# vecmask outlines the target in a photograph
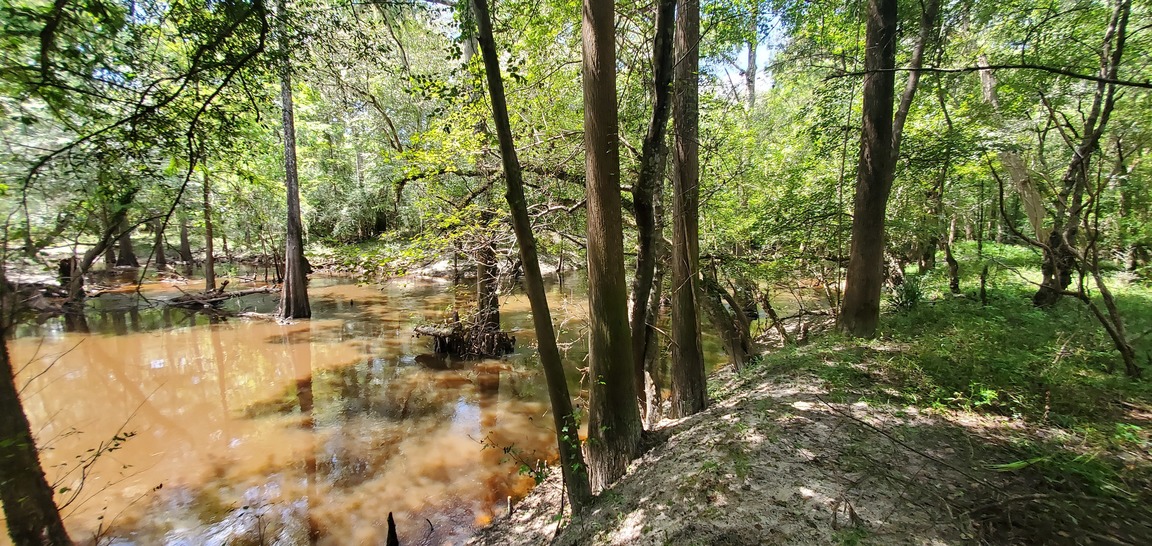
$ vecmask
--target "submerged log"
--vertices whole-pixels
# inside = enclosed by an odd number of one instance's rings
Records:
[[[227,292],[223,291],[228,282],[226,282],[217,289],[198,293],[187,293],[174,299],[169,301],[169,305],[181,307],[209,307],[230,299],[254,294],[267,293],[272,293],[278,291],[275,287],[269,285],[250,289]]]

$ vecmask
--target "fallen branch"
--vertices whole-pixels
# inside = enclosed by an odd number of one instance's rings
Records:
[[[895,444],[911,452],[959,474],[994,491],[1005,493],[1003,488],[963,470],[939,458],[914,447],[892,435],[888,432],[874,425],[852,415],[843,410],[832,405],[818,395],[813,396],[835,414],[850,420],[862,426],[879,434]]]
[[[223,292],[223,285],[220,289],[199,293],[190,293],[186,292],[182,295],[168,302],[169,305],[180,307],[208,307],[230,299],[256,294],[277,292],[278,288],[269,285],[250,289],[227,292]]]

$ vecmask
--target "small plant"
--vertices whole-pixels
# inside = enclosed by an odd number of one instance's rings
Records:
[[[893,287],[890,299],[891,304],[898,310],[915,308],[923,298],[923,289],[921,278],[915,275],[907,275],[902,283]]]
[[[481,442],[483,449],[500,449],[506,456],[501,462],[512,461],[518,465],[518,474],[531,477],[534,481],[535,485],[540,485],[548,475],[548,467],[546,462],[541,459],[537,459],[533,462],[526,457],[522,450],[514,445],[501,446],[492,440],[490,436],[486,436]]]
[[[1113,444],[1122,445],[1133,445],[1138,447],[1144,444],[1145,442],[1141,435],[1143,431],[1142,427],[1133,424],[1121,423],[1115,424],[1115,432],[1112,437]]]
[[[837,531],[834,536],[838,543],[844,546],[857,546],[866,543],[866,540],[869,536],[869,530],[858,527],[847,527]]]
[[[975,383],[970,385],[969,394],[966,395],[960,392],[953,392],[950,397],[943,397],[943,400],[955,407],[970,411],[974,411],[983,408],[987,410],[995,407],[998,403],[999,394],[996,390],[987,388],[980,384]]]

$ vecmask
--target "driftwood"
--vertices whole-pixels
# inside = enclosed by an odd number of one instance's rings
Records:
[[[61,307],[47,298],[63,298],[68,294],[59,287],[45,283],[23,283],[4,280],[0,290],[0,299],[3,299],[3,308],[6,312],[28,310],[40,313],[57,313],[61,311]]]
[[[169,305],[180,307],[209,307],[230,299],[255,294],[276,292],[278,289],[272,286],[264,286],[250,289],[227,292],[223,291],[228,282],[226,282],[218,288],[214,290],[196,293],[185,292],[183,295],[173,299],[168,302]]]

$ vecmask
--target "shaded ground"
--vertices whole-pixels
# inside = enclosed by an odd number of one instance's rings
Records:
[[[565,506],[560,526],[561,490],[556,471],[508,516],[474,538],[474,544],[1011,544],[1152,544],[1152,514],[1149,510],[1149,445],[1145,436],[1121,460],[1108,453],[1066,451],[1062,430],[1024,426],[1020,420],[948,409],[924,410],[909,406],[875,405],[833,389],[820,369],[776,366],[770,361],[740,375],[728,373],[711,379],[722,385],[708,411],[680,421],[664,420],[649,439],[650,448],[615,486],[602,494],[589,512],[573,519]],[[1060,461],[1104,472],[1110,468],[1127,468],[1113,480],[1083,480]],[[815,346],[796,351],[823,354],[829,348]],[[1046,445],[1047,454],[1035,456],[1037,443]],[[881,354],[875,351],[861,360],[866,363]],[[827,367],[863,366],[826,363]]]

